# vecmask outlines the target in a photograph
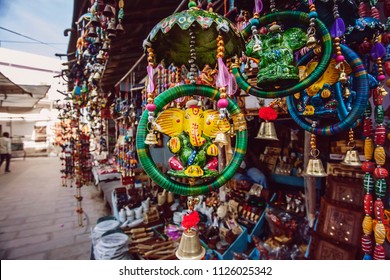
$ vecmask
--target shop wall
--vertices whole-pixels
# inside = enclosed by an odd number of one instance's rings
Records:
[[[47,140],[43,141],[36,141],[36,136],[35,127],[38,123],[35,121],[15,121],[9,122],[1,121],[0,124],[2,127],[2,132],[9,132],[13,142],[22,142],[24,146],[24,151],[26,152],[26,156],[46,156],[48,152],[48,144]],[[47,136],[51,135],[48,132],[49,127],[46,127],[46,134]],[[39,122],[40,127],[47,122]]]

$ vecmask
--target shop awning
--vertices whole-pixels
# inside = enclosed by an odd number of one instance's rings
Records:
[[[0,72],[0,112],[12,112],[24,111],[33,109],[38,102],[45,97],[50,87],[49,85],[18,85],[14,83]]]
[[[26,94],[20,93],[18,94],[0,93],[0,112],[8,112],[17,111],[21,109],[32,109],[41,99],[45,97],[50,87],[46,85],[19,85]]]
[[[29,93],[24,89],[18,85],[14,83],[3,74],[0,71],[0,98],[4,97],[2,96],[13,95],[22,95],[24,94],[32,96],[33,95]]]

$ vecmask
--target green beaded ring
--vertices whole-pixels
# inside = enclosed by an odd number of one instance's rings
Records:
[[[148,112],[146,109],[141,117],[137,131],[136,140],[136,147],[140,163],[144,170],[156,184],[169,191],[180,195],[189,196],[203,194],[217,189],[225,184],[233,177],[240,165],[246,153],[247,145],[247,138],[248,136],[246,128],[236,130],[236,143],[233,156],[230,162],[220,174],[209,182],[193,185],[185,184],[177,182],[160,172],[150,155],[149,146],[144,143],[147,134]],[[155,114],[157,115],[163,108],[166,105],[178,98],[186,96],[192,96],[196,95],[210,98],[214,100],[219,100],[220,94],[216,88],[203,85],[194,85],[183,85],[174,87],[162,93],[155,98],[154,102],[156,106]],[[227,109],[230,115],[232,116],[242,113],[239,107],[236,103],[229,99],[229,103]]]

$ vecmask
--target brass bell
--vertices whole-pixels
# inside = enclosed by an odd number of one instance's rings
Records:
[[[388,93],[384,87],[382,86],[379,87],[380,93],[382,96],[386,96]]]
[[[94,14],[91,18],[90,22],[92,23],[90,24],[96,27],[99,27],[101,24],[98,17],[95,15]]]
[[[179,246],[176,252],[176,257],[181,260],[199,260],[203,258],[205,254],[205,248],[201,246],[198,236],[197,232],[196,232],[192,230],[185,230],[182,235]]]
[[[108,41],[104,41],[102,48],[103,51],[108,51],[110,47]]]
[[[124,33],[125,29],[124,31],[123,25],[119,22],[116,27],[116,31],[119,35],[120,34]]]
[[[116,37],[116,33],[112,32],[110,33],[108,33],[107,37],[110,39],[115,39]]]
[[[94,73],[93,78],[95,80],[100,80],[101,76],[99,72],[98,71]]]
[[[253,51],[256,52],[260,52],[262,50],[262,46],[258,44],[255,44],[253,47]]]
[[[95,46],[102,46],[102,42],[99,36],[97,36],[93,43]]]
[[[260,128],[256,137],[255,138],[255,139],[270,140],[274,140],[279,141],[276,132],[273,122],[266,121],[261,123]]]
[[[313,35],[309,36],[309,37],[307,41],[306,46],[311,49],[315,48],[317,44],[317,41],[314,35]]]
[[[96,57],[97,60],[103,60],[104,58],[103,52],[104,53],[101,49],[101,51],[99,51],[98,55]]]
[[[225,133],[224,133],[220,131],[220,132],[217,133],[216,137],[213,142],[215,144],[219,146],[220,147],[222,147],[228,144],[227,138]]]
[[[149,132],[147,135],[145,140],[144,143],[148,145],[154,145],[158,143],[157,139],[156,134],[152,133],[154,132]]]
[[[115,17],[115,8],[112,6],[107,4],[104,9],[103,14],[106,17],[111,18]]]
[[[88,37],[90,37],[94,38],[98,37],[98,34],[97,34],[95,26],[91,25],[88,30]]]
[[[348,150],[343,160],[342,160],[341,164],[349,166],[354,166],[358,167],[362,166],[362,164],[359,157],[359,153],[355,150]]]
[[[327,175],[327,174],[324,169],[323,165],[320,159],[316,158],[311,158],[308,163],[306,169],[303,174],[303,176],[318,177],[326,177]]]
[[[345,87],[344,92],[344,97],[347,98],[351,95],[351,93],[348,87]]]
[[[347,79],[347,74],[345,72],[341,72],[338,80],[339,82],[343,83],[347,82],[348,78]]]
[[[110,33],[115,33],[116,31],[115,21],[110,21],[108,24],[107,28],[107,32]]]

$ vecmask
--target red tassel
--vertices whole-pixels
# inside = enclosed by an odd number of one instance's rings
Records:
[[[278,114],[277,113],[273,108],[269,107],[261,107],[259,110],[259,117],[267,121],[273,121],[277,118]]]
[[[194,211],[190,213],[183,216],[182,225],[186,230],[191,229],[191,228],[196,226],[200,220],[199,215],[197,211]]]

